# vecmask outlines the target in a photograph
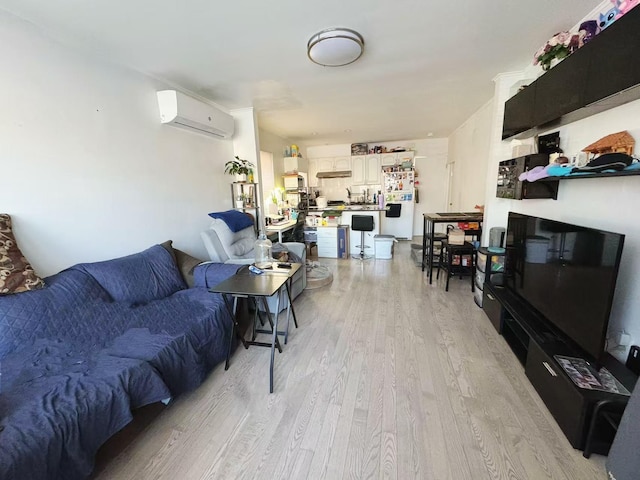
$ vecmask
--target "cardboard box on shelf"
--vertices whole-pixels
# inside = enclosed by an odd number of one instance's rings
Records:
[[[448,236],[448,243],[451,245],[463,245],[465,241],[465,234],[463,230],[459,229],[453,229],[449,231]]]

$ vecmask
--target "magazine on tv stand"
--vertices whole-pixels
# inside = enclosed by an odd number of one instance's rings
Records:
[[[587,361],[581,358],[561,356],[562,355],[553,355],[556,360],[575,384],[579,387],[584,389],[595,390],[630,396],[630,393],[604,366],[597,370]]]

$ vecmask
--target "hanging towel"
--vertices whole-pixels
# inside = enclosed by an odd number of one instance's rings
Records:
[[[396,218],[401,216],[401,209],[402,205],[400,204],[388,203],[388,208],[385,214],[385,217],[390,218]]]

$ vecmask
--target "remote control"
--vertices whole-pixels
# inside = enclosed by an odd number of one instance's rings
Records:
[[[250,265],[249,267],[249,271],[255,274],[259,275],[264,273],[263,270],[262,270],[257,267],[253,265]]]
[[[280,268],[286,269],[290,269],[292,268],[290,264],[286,263],[279,263],[276,265]]]

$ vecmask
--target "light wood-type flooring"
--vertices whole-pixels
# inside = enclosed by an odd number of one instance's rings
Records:
[[[528,381],[520,364],[473,299],[468,279],[451,279],[450,291],[445,293],[443,277],[432,285],[410,259],[410,242],[399,242],[392,260],[321,260],[335,271],[333,284],[306,292],[295,301],[300,328],[293,329],[282,354],[276,354],[275,393],[268,394],[268,348],[237,349],[227,373],[220,364],[200,388],[175,400],[122,453],[101,466],[97,479],[380,479],[577,479],[605,479],[604,458],[595,454],[588,460],[572,448]]]

